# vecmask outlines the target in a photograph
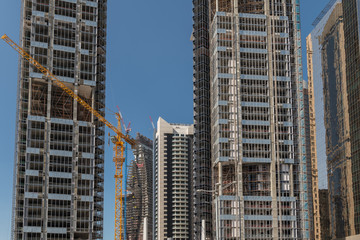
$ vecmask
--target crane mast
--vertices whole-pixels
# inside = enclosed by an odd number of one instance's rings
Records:
[[[121,122],[121,117],[119,113],[115,114],[118,121],[117,128],[113,125],[107,120],[98,112],[76,94],[69,88],[57,77],[45,67],[43,66],[37,61],[5,34],[1,38],[7,43],[15,50],[25,59],[34,66],[47,78],[51,80],[64,91],[95,116],[108,127],[117,134],[112,138],[114,154],[113,160],[115,164],[115,176],[114,174],[115,182],[115,228],[114,239],[119,240],[126,239],[125,232],[126,234],[123,210],[123,169],[126,156],[125,157],[126,143],[130,144],[133,149],[136,145],[136,141],[129,136],[122,133]]]

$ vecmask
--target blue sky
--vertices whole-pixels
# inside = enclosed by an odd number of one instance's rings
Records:
[[[130,121],[133,130],[132,134],[139,132],[149,137],[152,137],[152,127],[149,119],[150,115],[155,122],[160,115],[168,122],[185,123],[192,123],[192,45],[190,38],[192,27],[192,0],[156,0],[108,1],[108,31],[107,54],[107,108],[116,112],[116,105],[120,107],[126,122]],[[16,103],[18,57],[16,52],[3,42],[0,42],[0,71],[1,75],[0,100],[0,148],[2,164],[0,168],[0,189],[2,197],[0,199],[1,212],[0,219],[0,240],[10,239],[10,231],[12,200]],[[113,239],[114,213],[114,168],[111,148],[107,147],[105,170],[105,206],[104,239]],[[5,33],[18,43],[19,37],[20,15],[20,0],[0,0],[0,35]],[[305,38],[312,30],[311,24],[329,0],[301,0],[303,55],[306,58],[305,47]],[[115,123],[115,119],[109,110],[107,114],[108,119]],[[303,76],[306,80],[306,69]]]

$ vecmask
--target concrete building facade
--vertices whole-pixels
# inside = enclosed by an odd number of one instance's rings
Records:
[[[134,153],[135,159],[130,164],[127,182],[127,191],[126,218],[127,238],[130,240],[134,240],[143,239],[144,233],[144,224],[146,224],[148,230],[147,235],[148,239],[152,239],[153,199],[153,141],[138,133],[136,137],[137,146],[133,153]]]
[[[194,87],[195,121],[194,172],[195,212],[194,229],[200,228],[199,218],[206,219],[206,239],[311,239],[311,210],[309,206],[309,196],[313,192],[308,184],[309,166],[306,156],[304,99],[301,60],[299,9],[299,1],[249,1],[213,0],[211,1],[194,1]],[[201,158],[197,151],[207,151],[208,141],[211,141],[211,162],[208,156]],[[205,200],[210,195],[212,199],[212,208],[208,206]],[[206,212],[211,208],[213,220],[207,217]],[[200,177],[205,180],[203,185],[199,185],[196,179]],[[199,231],[195,230],[195,239],[200,236]],[[213,231],[207,229],[211,223]],[[211,180],[206,178],[211,174]],[[210,162],[212,167],[208,169]]]
[[[163,118],[158,119],[154,147],[154,196],[155,200],[154,207],[154,231],[153,235],[155,240],[172,239],[194,239],[192,236],[193,232],[191,226],[193,217],[191,195],[192,197],[192,167],[193,125],[177,124],[173,124],[167,123]]]
[[[16,142],[12,228],[12,239],[103,239],[104,146],[104,124],[100,122],[61,89],[55,86],[25,60],[21,59],[19,67]],[[107,0],[82,1],[78,0],[22,0],[20,46],[54,74],[64,81],[66,85],[99,112],[104,115],[105,101],[105,73]]]

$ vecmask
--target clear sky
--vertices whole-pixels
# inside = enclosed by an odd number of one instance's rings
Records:
[[[107,80],[106,99],[108,109],[116,111],[116,105],[120,107],[126,122],[130,121],[133,130],[132,134],[139,132],[148,137],[152,137],[152,127],[149,119],[151,115],[155,124],[159,116],[172,123],[192,123],[192,44],[190,40],[192,29],[192,0],[161,0],[151,1],[147,0],[127,1],[114,0],[108,2]],[[14,149],[18,56],[19,55],[1,40],[0,45],[0,134],[0,148],[2,164],[0,168],[0,189],[1,193],[0,204],[0,240],[10,238],[13,179]],[[106,153],[105,176],[105,204],[104,239],[112,239],[114,224],[114,168],[111,148],[107,146]],[[5,33],[18,43],[19,37],[20,15],[20,0],[0,0],[0,35]],[[303,63],[306,63],[305,38],[312,30],[311,24],[329,0],[301,0],[303,51]],[[109,110],[106,117],[115,123],[115,118]],[[306,66],[304,66],[304,78],[306,79]]]

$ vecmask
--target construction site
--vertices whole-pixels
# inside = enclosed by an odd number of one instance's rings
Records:
[[[23,58],[20,63],[18,90],[16,165],[16,183],[14,191],[14,199],[12,226],[12,239],[103,239],[103,228],[104,159],[104,124],[95,117],[91,113],[59,87],[53,84],[51,80],[44,78],[42,72]],[[107,8],[106,1],[85,1],[23,0],[22,4],[21,31],[21,47],[39,63],[65,82],[66,86],[74,92],[101,114],[105,112],[105,80],[106,14]]]
[[[305,176],[311,176],[310,159],[306,159],[304,101],[301,62],[297,61],[299,46],[297,42],[300,31],[296,23],[295,10],[298,6],[294,1],[260,0],[233,1],[213,0],[210,6],[210,78],[211,127],[213,190],[213,228],[216,229],[214,239],[313,239],[314,232],[310,227],[313,215],[311,180]]]
[[[105,117],[106,42],[107,0],[22,0],[20,41],[19,46],[6,35],[1,38],[20,54],[16,130],[15,176],[12,227],[12,239],[32,240],[39,239],[103,239],[104,211],[104,172],[105,128],[110,128],[109,140],[112,144],[115,170],[115,239],[195,239],[238,240],[253,239],[273,240],[319,239],[319,204],[315,153],[310,149],[316,146],[311,134],[315,122],[309,111],[313,106],[311,100],[312,89],[308,90],[302,76],[299,2],[291,0],[194,0],[194,21],[192,39],[194,46],[194,124],[169,124],[160,117],[153,141],[139,133],[133,140],[120,112],[116,113],[117,126],[112,125]],[[135,160],[129,163],[127,153],[132,150]]]

